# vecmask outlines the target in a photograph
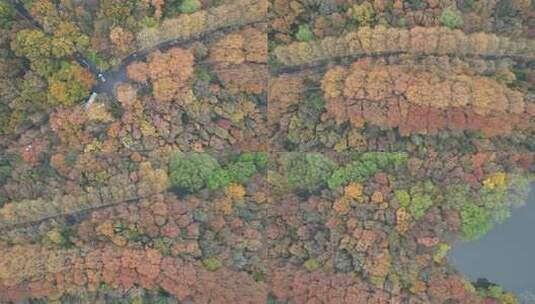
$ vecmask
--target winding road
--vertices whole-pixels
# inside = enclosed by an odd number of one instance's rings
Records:
[[[89,100],[100,94],[106,93],[115,96],[115,84],[127,81],[126,69],[128,65],[135,61],[144,60],[153,50],[157,49],[163,52],[174,47],[197,40],[200,37],[222,31],[231,30],[236,26],[241,26],[265,22],[265,20],[257,20],[250,20],[246,22],[237,24],[227,24],[229,25],[210,29],[204,32],[195,34],[187,37],[178,37],[172,40],[164,41],[147,48],[138,49],[128,55],[120,60],[120,65],[112,70],[102,71],[88,58],[79,52],[72,57],[76,62],[90,72],[98,81],[90,90],[90,95],[86,96],[85,101],[87,106]],[[4,148],[9,144],[12,148],[12,144],[19,141],[22,136],[30,130],[39,128],[48,122],[48,114],[45,113],[38,121],[21,127],[17,132],[6,134],[0,134],[0,147]],[[20,18],[24,19],[34,28],[44,31],[44,27],[33,17],[23,4],[21,0],[14,0],[14,6]],[[0,158],[6,157],[0,153]]]
[[[145,59],[148,54],[153,50],[158,49],[161,51],[165,51],[178,45],[190,42],[196,39],[200,36],[228,29],[233,27],[233,24],[225,27],[209,30],[200,34],[191,36],[186,38],[182,37],[158,43],[150,48],[139,49],[122,58],[118,67],[105,71],[100,70],[89,58],[78,52],[75,54],[74,59],[77,63],[92,73],[98,81],[90,91],[98,94],[107,93],[114,94],[114,85],[127,79],[126,73],[126,69],[132,62]],[[44,31],[43,26],[36,21],[30,13],[24,6],[20,0],[16,0],[14,5],[19,15],[28,21],[34,27]],[[254,22],[248,22],[240,25],[254,24],[255,23],[265,21],[258,21]]]
[[[75,53],[74,60],[81,66],[90,71],[98,82],[90,91],[100,94],[101,93],[113,93],[115,84],[124,81],[126,78],[126,67],[134,61],[143,59],[147,56],[150,50],[138,50],[128,55],[121,60],[121,63],[118,68],[112,70],[102,71],[87,57],[80,53],[79,52]],[[24,6],[20,0],[14,2],[14,6],[19,15],[29,22],[34,27],[43,31],[45,30],[42,25],[38,23]],[[173,41],[165,42],[155,46],[154,48],[162,49],[162,48],[166,49],[176,44],[180,39]]]

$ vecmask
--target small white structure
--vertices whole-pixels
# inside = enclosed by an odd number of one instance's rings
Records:
[[[89,98],[85,105],[85,109],[88,109],[94,102],[95,101],[98,94],[96,92],[92,92],[92,93]]]

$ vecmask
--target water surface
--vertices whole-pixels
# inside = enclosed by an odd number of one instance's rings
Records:
[[[535,184],[532,184],[530,196],[525,206],[512,211],[512,215],[504,224],[498,224],[485,236],[477,240],[467,243],[458,243],[450,253],[450,261],[466,276],[474,281],[479,278],[486,278],[490,281],[498,284],[520,296],[524,303],[535,303]]]

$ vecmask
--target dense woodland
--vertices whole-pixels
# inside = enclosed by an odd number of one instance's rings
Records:
[[[448,260],[448,251],[459,242],[476,240],[510,217],[511,209],[523,206],[535,176],[535,3],[530,0],[394,0],[269,0],[0,0],[0,303],[456,303],[509,304],[522,303],[515,295],[488,281],[469,282]]]

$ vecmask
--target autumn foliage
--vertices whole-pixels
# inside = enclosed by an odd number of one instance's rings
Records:
[[[448,250],[458,241],[480,238],[526,200],[535,168],[533,73],[531,66],[535,57],[529,0],[442,2],[438,1],[178,0],[23,1],[39,26],[24,18],[22,7],[0,0],[0,251],[0,303],[50,302],[133,303],[409,303],[516,303],[512,295],[493,285],[484,290],[463,278],[448,261]],[[81,104],[94,91],[98,97]]]
[[[209,61],[214,64],[216,73],[218,77],[229,91],[237,93],[242,91],[254,94],[259,94],[265,91],[268,76],[267,61],[267,35],[260,29],[252,27],[248,27],[238,32],[230,34],[217,41],[210,49]]]
[[[303,94],[304,86],[302,77],[289,75],[282,75],[270,79],[269,88],[269,94],[268,117],[269,121],[276,121],[291,105],[298,104]]]
[[[91,290],[96,290],[103,282],[111,287],[126,291],[137,285],[148,289],[160,287],[181,301],[192,297],[200,302],[225,303],[236,301],[243,303],[255,303],[267,297],[267,289],[265,284],[255,282],[251,277],[245,274],[224,269],[213,272],[205,270],[196,263],[191,263],[180,258],[165,257],[153,249],[119,249],[113,246],[105,246],[98,248],[82,248],[75,250],[48,250],[34,246],[16,246],[11,250],[2,254],[3,261],[0,265],[0,279],[9,285],[1,284],[0,300],[20,300],[29,296],[37,298],[51,296],[56,293],[72,292],[86,286]],[[211,292],[206,294],[206,288],[210,288]],[[10,263],[17,260],[16,264]],[[9,282],[4,281],[9,278]]]
[[[117,49],[122,53],[126,53],[132,49],[134,40],[134,35],[130,32],[121,27],[114,27],[110,32],[110,39]]]
[[[526,104],[522,93],[511,89],[490,78],[451,72],[445,76],[436,71],[421,69],[415,66],[387,65],[366,60],[356,61],[350,68],[335,67],[326,72],[321,83],[325,98],[328,102],[326,109],[338,122],[349,121],[358,128],[365,122],[384,127],[399,128],[401,134],[419,133],[424,134],[434,134],[440,130],[447,129],[455,131],[470,130],[480,130],[490,136],[509,133],[516,128],[527,128],[526,122],[532,114],[525,111]]]
[[[96,82],[93,75],[88,71],[77,64],[73,63],[64,66],[49,78],[49,95],[48,102],[53,105],[64,105],[68,106],[80,101],[88,96],[90,92],[90,90]]]
[[[407,299],[424,302],[459,301],[477,304],[480,298],[460,276],[450,273],[443,259],[447,238],[457,237],[466,221],[463,204],[475,204],[470,196],[481,197],[482,191],[494,191],[522,182],[503,171],[491,171],[497,164],[483,165],[492,157],[503,159],[507,153],[452,155],[442,158],[435,150],[424,156],[407,158],[399,154],[378,152],[331,157],[319,154],[287,154],[271,155],[282,159],[270,164],[263,153],[246,153],[231,157],[232,162],[214,169],[216,179],[231,176],[233,181],[220,190],[204,190],[180,197],[170,192],[159,193],[168,182],[167,174],[155,163],[138,160],[139,168],[135,175],[114,177],[109,187],[77,197],[69,195],[49,201],[40,200],[12,202],[2,208],[0,214],[3,223],[28,225],[32,215],[59,211],[65,216],[74,216],[84,209],[88,213],[69,226],[69,232],[45,221],[37,232],[30,224],[17,232],[17,244],[5,246],[4,240],[12,238],[15,230],[8,230],[0,239],[0,300],[17,301],[32,297],[40,298],[63,294],[75,294],[83,290],[100,291],[103,284],[123,295],[136,288],[162,289],[179,301],[257,303],[269,298],[278,301],[340,303],[389,303]],[[204,178],[206,172],[197,172],[203,162],[216,160],[197,156],[197,160],[182,158],[180,166],[173,166],[177,173]],[[456,192],[449,185],[465,186],[464,177],[483,168],[490,170],[468,185],[470,193]],[[327,189],[323,184],[329,175],[340,181],[340,172],[346,174],[344,186]],[[267,176],[259,175],[249,176],[245,173],[255,166],[272,170]],[[433,206],[421,207],[420,197],[433,194]],[[431,175],[435,176],[435,183],[417,181]],[[461,168],[460,163],[474,162],[474,167]],[[492,196],[485,195],[485,201],[492,202]],[[434,232],[437,226],[444,227],[439,233]],[[400,252],[400,240],[406,243]],[[54,164],[63,162],[55,157]],[[294,170],[293,176],[284,170]],[[417,170],[418,178],[410,174]],[[287,176],[287,182],[277,176]],[[296,190],[284,187],[292,184]]]
[[[192,54],[187,50],[179,48],[174,48],[164,53],[157,51],[152,53],[147,60],[147,63],[139,62],[132,63],[127,69],[127,73],[130,78],[139,82],[144,83],[150,81],[153,88],[153,94],[157,101],[168,102],[175,100],[180,100],[180,96],[187,89],[188,81],[193,73],[193,69],[194,59]]]
[[[148,49],[153,47],[160,43],[177,39],[186,39],[212,31],[236,25],[242,25],[263,20],[266,16],[269,3],[267,0],[240,0],[203,10],[197,11],[190,14],[183,14],[175,18],[171,18],[164,20],[158,28],[146,28],[139,32],[136,38],[139,49]]]
[[[459,30],[453,30],[446,27],[415,27],[411,29],[377,26],[373,28],[361,26],[358,30],[339,37],[327,37],[319,41],[296,42],[276,47],[273,52],[276,59],[281,63],[289,66],[309,64],[332,58],[362,55],[407,53],[413,55],[451,55],[464,56],[468,55],[483,56],[515,56],[527,58],[531,58],[535,55],[530,47],[534,41],[524,39],[512,40],[508,38],[480,32],[467,34]]]

